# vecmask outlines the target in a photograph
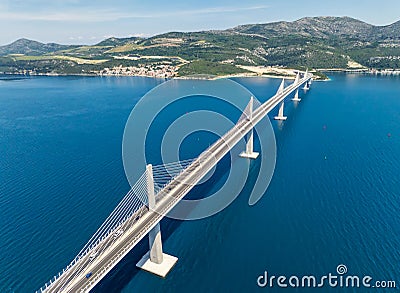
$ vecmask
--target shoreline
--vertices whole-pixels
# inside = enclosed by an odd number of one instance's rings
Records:
[[[388,68],[384,69],[373,69],[365,68],[353,69],[335,68],[327,69],[321,68],[323,69],[316,69],[317,71],[324,72],[334,72],[353,73],[367,74],[376,75],[400,75],[400,69],[392,69]]]
[[[137,74],[132,75],[130,74],[107,74],[85,73],[74,74],[52,73],[37,73],[33,74],[4,72],[0,72],[0,76],[24,76],[26,77],[35,76],[58,77],[56,76],[67,77],[69,76],[74,77],[144,77],[162,79],[168,79],[213,80],[228,78],[237,78],[260,77],[280,79],[284,78],[290,80],[295,79],[295,75],[290,75],[267,73],[248,72],[244,73],[220,75],[218,76],[201,74],[189,76],[180,76],[166,77]],[[338,72],[347,73],[351,73],[388,76],[400,76],[400,69],[386,69],[380,70],[362,69],[325,68],[310,71],[310,73],[317,72],[338,73]],[[322,79],[316,75],[314,81],[327,81],[332,80],[328,77],[327,79]],[[296,69],[285,69],[285,71],[293,71]]]
[[[280,79],[284,78],[290,80],[295,78],[291,76],[284,76],[268,74],[259,75],[254,73],[232,74],[216,76],[185,76],[165,77],[161,77],[145,75],[126,75],[122,74],[116,75],[83,74],[33,74],[11,73],[0,73],[0,76],[10,76],[31,77],[29,76],[35,77],[39,76],[46,77],[69,77],[67,76],[74,77],[143,77],[161,79],[167,79],[190,80],[215,80],[229,78],[243,78],[260,77],[269,78]],[[314,80],[317,81],[324,81],[319,79]]]
[[[165,79],[177,79],[210,80],[214,80],[228,78],[232,78],[239,77],[237,78],[250,77],[258,77],[275,78],[279,79],[283,78],[288,79],[295,79],[295,76],[288,75],[268,74],[262,74],[262,75],[252,72],[235,74],[217,75],[209,75],[201,74],[197,75],[183,76],[163,77],[147,75],[135,74],[136,75],[128,74],[98,74],[92,73],[66,74],[44,73],[28,74],[20,73],[0,72],[0,76],[27,76],[25,77],[34,76],[59,77],[57,76],[65,77],[70,76],[93,77],[143,77]]]

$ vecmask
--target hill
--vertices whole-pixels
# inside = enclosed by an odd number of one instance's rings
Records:
[[[359,39],[366,39],[370,36],[373,26],[358,20],[347,17],[319,17],[311,18],[307,17],[293,22],[278,22],[266,24],[245,25],[239,26],[227,31],[250,34],[257,34],[269,38],[279,35],[296,35],[308,38],[315,38],[328,39],[334,37],[348,37],[352,38],[356,37]]]
[[[4,46],[0,46],[0,56],[3,56],[13,54],[18,54],[31,55],[35,56],[44,54],[57,51],[68,49],[75,47],[70,45],[62,45],[54,43],[50,43],[46,44],[35,41],[22,38],[8,45]]]
[[[220,74],[245,72],[245,68],[257,66],[280,66],[294,68],[355,68],[400,69],[400,21],[386,26],[376,26],[348,17],[308,17],[291,22],[284,21],[271,23],[242,25],[230,29],[184,33],[180,32],[171,32],[147,38],[109,38],[93,46],[68,46],[56,44],[45,44],[24,39],[19,40],[9,45],[0,47],[0,72],[15,72],[73,74],[137,74],[166,77],[175,75],[208,74],[212,71]]]

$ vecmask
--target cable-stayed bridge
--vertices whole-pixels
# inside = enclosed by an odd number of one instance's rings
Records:
[[[259,156],[253,149],[253,128],[258,123],[273,109],[280,104],[276,120],[287,120],[283,112],[285,99],[295,91],[293,101],[300,101],[298,93],[300,87],[304,84],[304,89],[308,90],[312,80],[312,74],[305,72],[297,75],[293,83],[286,87],[283,79],[276,94],[263,104],[257,104],[251,96],[250,101],[239,120],[229,131],[196,158],[157,166],[147,165],[146,170],[110,215],[101,225],[91,238],[67,267],[36,292],[88,292],[98,284],[145,236],[149,234],[149,251],[139,262],[136,266],[163,277],[169,272],[176,262],[177,258],[163,253],[160,227],[159,223],[162,219],[243,137],[247,136],[246,150],[239,156],[246,158],[255,159]]]

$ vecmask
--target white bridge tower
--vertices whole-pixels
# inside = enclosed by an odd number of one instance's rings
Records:
[[[254,143],[254,131],[252,127],[251,129],[247,135],[247,137],[246,150],[240,154],[240,157],[244,158],[255,159],[259,156],[259,153],[253,151]],[[251,120],[252,122],[253,115],[254,99],[252,96],[247,107],[248,111],[249,111],[247,119]]]
[[[161,232],[160,227],[159,221],[149,233],[149,252],[147,252],[137,264],[136,266],[142,269],[164,278],[176,263],[179,258],[163,253],[162,246]],[[154,190],[154,183],[152,165],[150,164],[146,166],[146,170],[148,201],[148,208],[150,212],[156,213],[156,202]]]
[[[284,100],[283,100],[280,105],[278,113],[278,116],[275,116],[274,119],[277,120],[286,120],[287,118],[288,117],[284,116]],[[277,92],[277,94],[282,94],[284,91],[284,84],[285,80],[283,79],[279,88]]]

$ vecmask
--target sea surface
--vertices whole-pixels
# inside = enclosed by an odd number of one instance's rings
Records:
[[[260,288],[256,279],[266,271],[271,275],[297,276],[310,275],[321,276],[336,272],[337,265],[346,265],[349,275],[370,276],[375,280],[396,281],[398,291],[400,280],[400,78],[345,74],[332,74],[329,82],[314,82],[310,91],[300,93],[302,101],[296,105],[288,99],[284,110],[289,119],[282,123],[272,120],[277,144],[277,158],[275,172],[266,194],[255,206],[248,206],[249,195],[261,160],[253,161],[248,181],[240,196],[227,208],[215,216],[196,221],[163,220],[161,224],[164,251],[180,259],[165,280],[136,269],[135,264],[147,250],[146,238],[92,291],[97,292],[270,292],[368,292],[363,289],[346,288],[294,289]],[[130,188],[123,169],[121,145],[125,124],[133,107],[145,93],[166,80],[137,77],[51,77],[0,78],[0,292],[34,292],[69,263]],[[262,102],[274,94],[280,83],[279,79],[257,78],[238,78],[234,80],[247,88]],[[184,142],[186,148],[198,154],[217,137],[210,135],[199,135],[196,140]],[[206,190],[211,190],[225,179],[225,168],[219,168]],[[376,289],[377,292],[396,292],[396,289]],[[239,118],[240,114],[231,112],[231,119]]]

